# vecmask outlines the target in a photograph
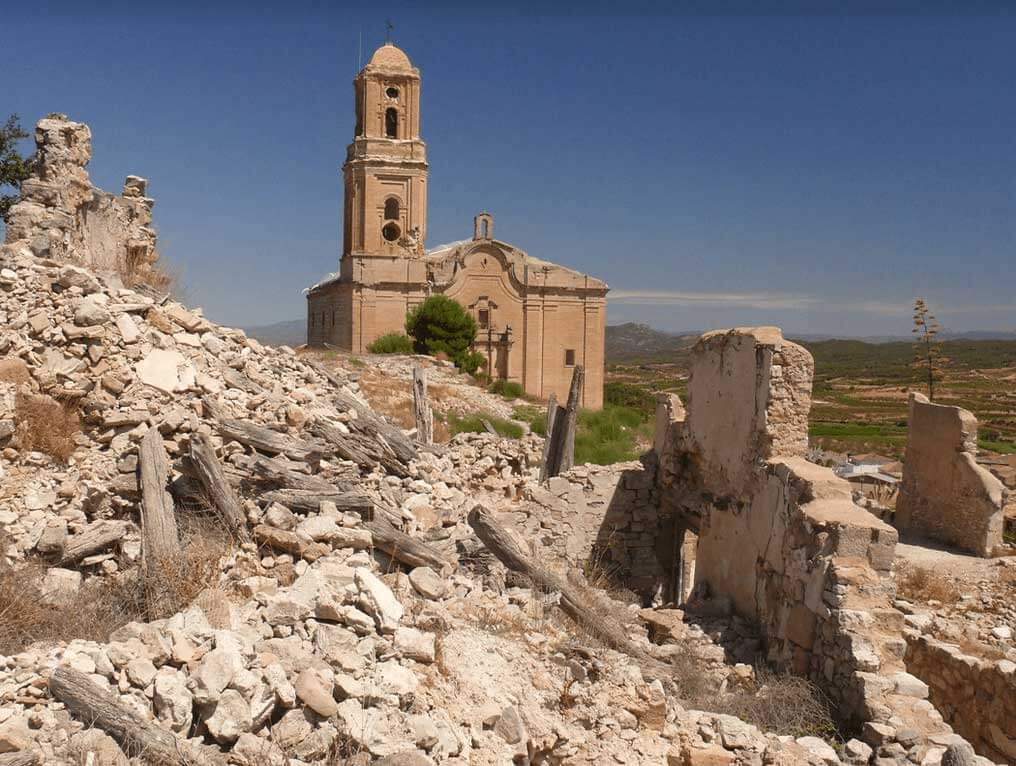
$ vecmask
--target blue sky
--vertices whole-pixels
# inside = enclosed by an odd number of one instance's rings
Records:
[[[494,212],[496,236],[531,253],[602,277],[610,284],[609,322],[642,321],[670,331],[772,322],[792,333],[907,334],[912,298],[924,295],[949,330],[1016,330],[1016,98],[1016,5],[1002,3],[780,2],[640,3],[422,3],[122,3],[30,3],[4,10],[0,116],[17,111],[26,125],[55,110],[93,127],[92,181],[116,191],[130,172],[148,177],[163,256],[182,276],[188,299],[227,324],[260,324],[304,316],[302,289],[338,266],[342,162],[353,129],[352,86],[361,32],[365,57],[384,40],[385,18],[423,76],[422,129],[430,161],[429,247],[469,235],[475,211]]]

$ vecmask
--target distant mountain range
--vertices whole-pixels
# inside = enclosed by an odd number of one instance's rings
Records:
[[[684,357],[702,332],[692,331],[676,333],[660,331],[643,324],[630,322],[606,327],[605,355],[607,363],[621,363],[675,356],[675,361]],[[287,345],[295,347],[304,343],[306,339],[305,320],[299,319],[243,328],[248,335],[270,345]],[[811,343],[833,340],[849,340],[872,344],[879,344],[912,341],[910,336],[875,336],[848,338],[841,336],[817,334],[792,334],[788,337]],[[1016,340],[1016,332],[976,331],[956,333],[944,331],[939,335],[942,340],[957,341],[984,340]]]
[[[263,343],[276,346],[285,345],[295,347],[306,343],[306,320],[302,319],[284,321],[262,326],[247,327],[243,328],[247,335]]]

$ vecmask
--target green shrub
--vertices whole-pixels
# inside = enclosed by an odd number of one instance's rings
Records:
[[[609,382],[604,385],[604,405],[616,405],[635,409],[641,413],[648,419],[655,416],[656,400],[655,395],[642,386],[621,382]]]
[[[432,295],[406,315],[406,331],[413,339],[416,352],[434,356],[443,352],[460,369],[472,374],[484,363],[484,356],[470,350],[477,334],[477,326],[475,321],[459,303],[443,295]]]
[[[651,421],[644,413],[635,408],[608,404],[600,411],[580,410],[575,439],[575,464],[590,463],[604,465],[637,459],[642,451],[639,444],[640,440],[649,440]],[[546,431],[546,408],[529,405],[520,405],[513,410],[513,419],[528,423],[532,432],[545,437]]]
[[[492,393],[497,394],[509,399],[521,398],[524,394],[524,390],[521,383],[501,379],[489,384],[488,391]]]
[[[604,465],[637,459],[641,453],[638,443],[639,436],[646,436],[648,428],[648,417],[638,410],[631,407],[608,405],[598,411],[580,410],[575,441],[575,464],[588,463]]]
[[[404,334],[395,332],[391,332],[381,336],[368,345],[368,352],[376,354],[412,354],[414,350],[412,340]]]
[[[522,426],[517,423],[484,413],[475,415],[461,416],[449,412],[448,417],[448,426],[452,436],[462,433],[482,433],[487,431],[483,423],[484,419],[491,424],[501,437],[517,439],[521,438],[524,432]]]
[[[532,432],[542,436],[546,436],[546,407],[542,408],[529,404],[516,406],[513,411],[512,419],[528,423]]]

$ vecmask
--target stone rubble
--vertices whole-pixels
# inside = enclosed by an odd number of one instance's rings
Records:
[[[678,529],[658,511],[676,466],[652,454],[637,463],[578,467],[542,486],[537,481],[542,440],[464,433],[435,448],[422,448],[373,412],[359,383],[362,367],[326,366],[289,348],[269,348],[150,289],[123,284],[120,253],[154,264],[154,238],[145,238],[151,208],[142,178],[129,177],[122,199],[97,192],[83,170],[90,154],[88,127],[55,118],[39,123],[44,175],[28,185],[0,253],[0,572],[4,577],[33,561],[46,564],[42,594],[49,608],[71,608],[90,585],[126,582],[142,561],[138,444],[156,429],[172,464],[170,488],[179,510],[196,497],[190,441],[207,437],[257,542],[236,541],[223,552],[212,582],[188,606],[165,618],[121,625],[104,640],[37,641],[0,660],[0,753],[35,751],[43,764],[135,764],[107,734],[76,718],[49,691],[54,669],[72,668],[145,719],[184,740],[209,747],[238,766],[326,764],[751,764],[986,764],[946,725],[928,699],[934,686],[901,667],[903,607],[865,610],[846,600],[856,590],[880,604],[884,587],[849,577],[880,577],[882,545],[863,538],[872,566],[822,569],[811,588],[802,549],[819,535],[802,521],[791,586],[823,619],[813,636],[815,617],[780,624],[788,643],[830,644],[826,652],[795,655],[823,662],[821,672],[865,686],[861,701],[886,700],[847,741],[767,733],[732,715],[687,708],[676,689],[645,677],[637,660],[591,640],[555,608],[555,598],[505,569],[474,535],[465,518],[476,504],[495,511],[547,557],[544,563],[599,586],[597,608],[620,618],[633,643],[657,662],[688,663],[716,695],[750,686],[772,625],[739,617],[732,600],[701,595],[677,608],[664,584]],[[787,346],[764,440],[780,450],[798,451],[805,431],[799,405],[806,396],[794,349]],[[23,426],[26,396],[79,413],[66,461],[34,448]],[[383,551],[372,523],[383,518],[436,554],[432,566],[405,565]],[[757,478],[740,468],[729,470],[725,444],[702,442],[698,448],[717,466],[726,490],[742,491]],[[96,205],[125,227],[82,228],[75,214]],[[256,440],[243,442],[223,424],[239,422],[260,430]],[[810,473],[794,491],[829,490]],[[867,638],[876,618],[886,621],[876,647]],[[778,479],[807,469],[785,458]],[[672,401],[664,425],[686,413]],[[341,449],[321,434],[349,438]],[[103,540],[83,551],[82,540]]]

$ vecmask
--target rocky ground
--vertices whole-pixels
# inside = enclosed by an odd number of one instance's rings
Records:
[[[8,654],[0,658],[0,754],[35,754],[45,764],[120,764],[147,758],[117,743],[56,693],[55,668],[85,682],[130,713],[200,748],[211,761],[244,764],[365,763],[536,763],[833,762],[839,756],[822,740],[766,734],[732,716],[689,710],[671,688],[644,679],[636,662],[588,637],[554,610],[552,597],[515,582],[475,538],[464,517],[473,505],[499,509],[531,491],[541,446],[536,436],[513,442],[488,435],[462,435],[446,447],[398,453],[402,432],[380,422],[361,399],[356,376],[309,365],[289,349],[270,349],[177,304],[9,246],[0,261],[0,432],[5,440],[0,465],[0,510],[6,587],[31,592],[32,604],[5,596]],[[188,516],[201,517],[210,504],[194,490],[191,442],[207,437],[240,500],[251,537],[224,538],[219,547],[197,548],[215,560],[189,597],[153,604],[145,570],[137,446],[155,428],[170,460],[170,481],[185,551],[203,541],[185,534]],[[361,508],[364,502],[433,552],[440,566],[409,566],[379,549]],[[84,632],[70,616],[91,602],[129,591],[140,581],[141,605]],[[691,628],[716,682],[752,674],[749,667],[728,665],[706,630]],[[654,645],[635,605],[615,604],[630,616],[631,636],[662,658],[675,655],[686,628]],[[35,641],[29,606],[68,619],[62,629]],[[229,430],[239,422],[260,430],[253,442]],[[166,579],[198,570],[159,570]]]

